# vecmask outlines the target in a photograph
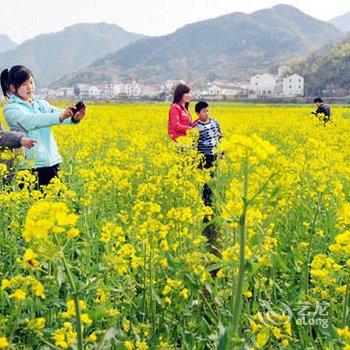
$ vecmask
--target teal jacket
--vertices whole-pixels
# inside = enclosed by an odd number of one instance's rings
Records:
[[[34,97],[32,103],[25,102],[20,98],[13,94],[4,108],[4,116],[11,130],[21,132],[28,137],[36,140],[37,144],[31,149],[25,149],[25,153],[26,161],[34,161],[34,168],[50,167],[63,161],[58,151],[57,145],[52,133],[51,126],[69,124],[74,124],[70,118],[66,119],[61,123],[59,118],[63,110],[52,106],[45,100]]]

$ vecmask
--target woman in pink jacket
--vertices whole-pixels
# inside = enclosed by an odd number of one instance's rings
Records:
[[[171,139],[175,141],[178,137],[182,136],[186,136],[187,130],[192,129],[192,123],[191,116],[188,110],[189,103],[191,99],[190,93],[190,89],[187,85],[183,84],[179,84],[176,88],[174,92],[174,96],[173,103],[170,108],[169,112],[168,123],[168,133]]]

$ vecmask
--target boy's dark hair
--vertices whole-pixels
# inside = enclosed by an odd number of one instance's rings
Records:
[[[14,66],[10,69],[11,70],[6,69],[2,71],[1,76],[1,86],[3,93],[6,98],[9,98],[9,95],[11,90],[10,85],[14,85],[14,86],[16,90],[26,81],[31,77],[33,77],[32,73],[29,69],[24,66],[18,65]]]
[[[181,100],[184,94],[189,93],[190,91],[190,87],[184,84],[178,84],[175,89],[174,94],[173,104],[174,103],[179,103]],[[189,103],[186,103],[185,106],[186,109],[188,110]]]
[[[324,102],[322,98],[320,97],[318,97],[314,99],[314,103],[318,103],[316,102],[323,103]]]
[[[195,111],[196,113],[200,113],[201,110],[210,106],[208,104],[206,101],[199,101],[195,106]]]

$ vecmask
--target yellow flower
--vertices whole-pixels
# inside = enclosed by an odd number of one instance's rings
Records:
[[[324,184],[320,185],[317,189],[318,192],[324,192],[327,188],[328,187]]]
[[[337,289],[335,289],[337,293],[344,294],[345,294],[347,287],[347,285],[343,285],[341,286],[335,288]]]
[[[124,345],[126,350],[133,350],[134,348],[134,346],[132,342],[127,340],[125,342],[124,340]]]
[[[223,269],[220,269],[217,274],[217,277],[220,278],[224,278],[225,276],[225,271],[224,273]]]
[[[144,342],[137,341],[136,344],[136,349],[139,350],[148,350],[149,348],[147,344],[143,341]]]
[[[259,323],[258,325],[255,321],[250,321],[250,328],[253,333],[257,333],[262,327]]]
[[[288,323],[284,324],[284,329],[286,333],[290,336],[292,335],[292,331],[291,324],[289,321]]]
[[[337,334],[341,336],[346,341],[350,341],[350,334],[349,327],[347,326],[343,328],[337,328],[336,330]]]
[[[67,311],[61,313],[61,316],[63,319],[70,318],[74,317],[76,315],[75,310],[75,305],[74,300],[68,300],[66,303]],[[86,308],[86,302],[82,300],[79,300],[79,305],[81,310],[87,309]],[[88,323],[89,318],[87,314],[84,317],[84,318],[87,322],[85,323]],[[91,321],[90,323],[93,321],[89,320]]]
[[[250,291],[246,291],[245,293],[244,291],[244,296],[247,298],[251,298],[252,296],[252,292]]]
[[[180,296],[185,299],[187,299],[189,295],[189,290],[186,288],[185,288],[180,292]]]
[[[45,318],[41,317],[40,318],[36,318],[34,324],[34,326],[36,330],[40,330],[44,328],[46,323],[46,322]]]
[[[322,290],[321,293],[320,292],[322,298],[325,298],[329,296],[329,294],[328,290]]]
[[[33,268],[35,268],[39,266],[39,262],[36,259],[37,255],[33,250],[29,248],[28,250],[27,248],[23,256],[23,261],[26,267]]]
[[[54,332],[52,336],[55,342],[55,345],[64,349],[66,349],[70,346],[75,343],[77,335],[77,334],[74,330],[72,324],[69,322],[65,322],[63,327],[55,331]]]
[[[169,344],[170,343],[164,341],[160,341],[159,346],[158,345],[159,350],[170,350],[175,348],[173,347]]]
[[[281,338],[281,330],[277,327],[273,327],[272,330],[272,332],[277,340]]]
[[[86,324],[91,324],[92,322],[92,321],[89,316],[88,314],[84,313],[82,314],[81,315],[81,321]]]
[[[28,211],[25,223],[25,228],[23,232],[23,236],[27,242],[33,241],[48,240],[50,233],[54,234],[58,234],[65,231],[66,228],[69,228],[75,224],[79,216],[70,213],[68,208],[65,203],[57,203],[45,201],[39,201],[32,206]]]
[[[107,313],[109,317],[113,317],[113,318],[118,316],[120,313],[121,312],[116,309],[109,309],[108,308]]]
[[[66,318],[70,318],[75,316],[75,308],[74,301],[72,300],[68,300],[66,304],[67,306],[67,311],[61,313],[61,317],[65,319]]]
[[[38,281],[36,281],[33,285],[32,287],[35,294],[35,295],[40,297],[45,300],[46,296],[44,292],[44,288],[42,284]]]
[[[263,347],[267,342],[269,338],[269,335],[264,331],[262,331],[258,333],[256,337],[256,343],[258,346],[259,347]]]
[[[14,293],[10,295],[10,298],[13,298],[17,300],[17,301],[21,301],[26,299],[26,292],[21,289],[17,289]]]
[[[102,288],[97,288],[96,292],[97,294],[97,299],[96,297],[95,302],[99,304],[102,303],[106,302],[107,298],[107,296],[105,292]]]
[[[96,342],[97,338],[96,334],[95,333],[91,333],[88,337],[88,341],[91,342]]]
[[[289,344],[289,340],[287,339],[283,339],[281,343],[283,346],[288,346]]]
[[[63,329],[59,329],[61,330],[57,330],[53,333],[52,337],[55,342],[55,345],[64,348],[62,349],[66,349],[68,348],[68,344],[65,339],[65,333]]]
[[[67,238],[70,239],[75,238],[75,237],[79,236],[80,233],[78,229],[74,228],[71,228],[67,233]]]
[[[0,349],[4,349],[9,347],[10,345],[6,337],[4,336],[0,336]]]
[[[171,287],[168,285],[166,285],[163,290],[162,293],[164,295],[166,295],[171,291]]]
[[[122,322],[122,327],[125,332],[129,332],[130,326],[130,321],[126,319],[125,318]]]
[[[1,283],[1,287],[3,290],[11,287],[11,283],[10,280],[6,279],[3,279]]]

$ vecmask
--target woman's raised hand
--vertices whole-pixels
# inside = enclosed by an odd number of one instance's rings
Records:
[[[70,118],[74,115],[73,114],[72,108],[74,107],[73,105],[69,105],[60,116],[60,118],[61,124],[65,119]]]

